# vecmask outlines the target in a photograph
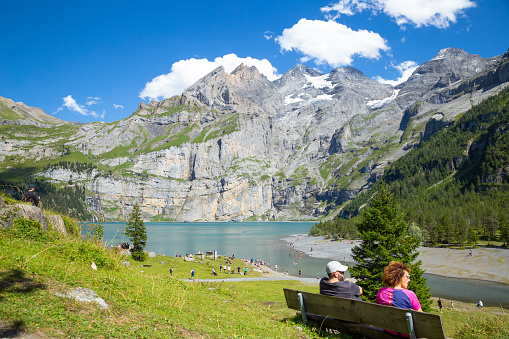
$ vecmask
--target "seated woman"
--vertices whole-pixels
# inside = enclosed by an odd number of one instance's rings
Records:
[[[383,282],[385,286],[380,289],[377,294],[376,301],[377,304],[387,305],[407,309],[411,309],[422,312],[422,307],[415,293],[407,289],[410,281],[410,267],[403,263],[393,261],[384,269],[383,278]],[[390,331],[387,332],[405,337],[408,337],[408,335]]]

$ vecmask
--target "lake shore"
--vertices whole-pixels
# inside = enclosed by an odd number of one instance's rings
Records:
[[[509,270],[505,269],[509,266],[509,249],[482,247],[472,249],[472,256],[469,256],[468,249],[459,250],[446,248],[424,247],[419,247],[419,254],[418,259],[422,260],[422,267],[426,273],[449,277],[474,279],[491,281],[500,283],[509,284]],[[353,262],[351,255],[351,248],[359,244],[360,240],[348,241],[333,241],[319,237],[312,237],[305,234],[297,234],[282,239],[296,250],[313,257],[335,260],[349,263]]]

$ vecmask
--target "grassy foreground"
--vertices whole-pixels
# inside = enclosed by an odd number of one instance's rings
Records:
[[[55,232],[42,232],[29,225],[23,225],[0,231],[0,337],[6,337],[7,329],[17,329],[45,338],[77,337],[82,338],[122,338],[126,337],[145,338],[347,338],[351,337],[330,334],[313,327],[304,326],[294,311],[286,308],[282,288],[287,287],[316,292],[319,286],[306,284],[299,281],[233,282],[222,282],[228,275],[218,271],[219,264],[224,262],[209,259],[186,262],[181,258],[159,256],[142,263],[131,261],[128,268],[121,263],[125,260],[116,251],[106,250],[97,242],[75,238],[66,238]],[[486,308],[472,313],[473,305],[466,305],[467,310],[444,310],[442,316],[448,336],[459,338],[509,338],[509,316],[497,308]],[[95,303],[83,303],[56,295],[76,287],[90,288],[110,306],[107,310],[100,310]],[[190,278],[191,267],[196,271],[195,278],[213,278],[210,270],[213,266],[219,274],[217,282],[186,282],[179,280]],[[231,267],[245,267],[239,259]],[[98,267],[97,271],[89,267],[93,261]],[[173,278],[169,272],[170,266],[174,268]],[[253,271],[253,276],[261,274]]]

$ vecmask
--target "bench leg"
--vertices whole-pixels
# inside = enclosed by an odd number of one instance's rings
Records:
[[[298,297],[301,310],[302,317],[305,324],[307,325],[308,321],[307,322],[307,317],[304,302],[303,297],[304,296],[300,293],[297,294]]]
[[[408,313],[405,313],[407,323],[407,327],[409,332],[410,339],[416,339],[416,336],[414,327],[413,322],[412,315],[410,312],[406,312]]]

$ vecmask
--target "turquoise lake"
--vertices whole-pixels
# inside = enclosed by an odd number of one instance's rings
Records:
[[[246,222],[238,223],[230,222],[176,223],[160,222],[147,222],[146,227],[148,236],[146,250],[167,256],[184,255],[188,253],[194,254],[200,251],[204,252],[217,250],[218,255],[234,255],[238,258],[266,260],[272,268],[277,263],[279,272],[287,272],[291,275],[297,276],[300,268],[304,277],[324,276],[325,272],[325,265],[330,260],[313,258],[306,255],[300,256],[281,239],[292,234],[307,234],[314,223],[308,222]],[[105,235],[104,239],[108,245],[116,245],[122,242],[131,242],[123,233],[126,223],[104,223]]]
[[[216,222],[190,223],[146,222],[148,240],[146,250],[169,256],[217,250],[218,254],[231,256],[233,253],[238,258],[266,260],[272,268],[277,263],[279,272],[287,272],[293,276],[297,276],[300,269],[303,277],[313,278],[325,276],[325,265],[330,260],[310,257],[304,254],[300,256],[281,239],[296,234],[308,234],[313,222]],[[509,307],[509,285],[505,285],[486,281],[451,278],[426,274],[428,285],[431,289],[433,296],[475,303],[481,298],[486,306],[498,306]],[[105,240],[108,245],[116,245],[122,242],[131,242],[123,233],[126,223],[104,223]]]

